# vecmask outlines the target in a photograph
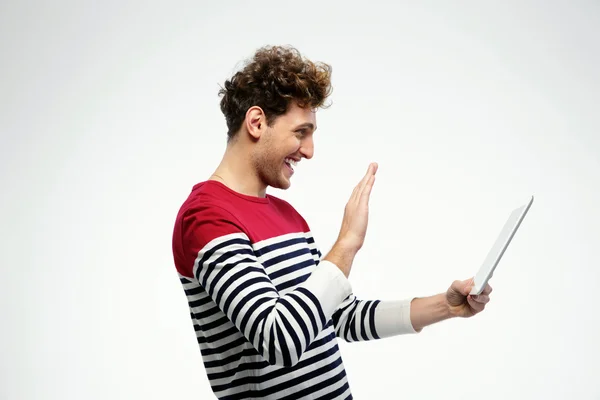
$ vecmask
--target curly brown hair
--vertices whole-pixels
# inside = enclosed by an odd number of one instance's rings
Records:
[[[311,61],[303,57],[298,50],[291,46],[267,46],[259,48],[246,65],[221,87],[219,91],[219,96],[223,96],[220,102],[220,107],[226,119],[228,130],[228,143],[239,130],[245,117],[247,110],[253,106],[260,106],[265,113],[268,126],[272,126],[277,117],[285,113],[293,100],[299,107],[322,108],[327,108],[325,101],[332,92],[331,79],[331,66],[325,63]]]

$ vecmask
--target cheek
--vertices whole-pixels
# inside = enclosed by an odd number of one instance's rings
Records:
[[[287,155],[298,152],[302,145],[302,140],[299,138],[295,137],[290,140],[287,144],[287,151],[286,155]]]

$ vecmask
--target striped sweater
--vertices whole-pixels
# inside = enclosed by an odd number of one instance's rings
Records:
[[[350,282],[334,264],[321,259],[322,255],[305,220],[288,202],[271,195],[261,198],[237,193],[218,181],[205,181],[195,185],[179,211],[173,232],[173,253],[175,266],[186,297],[208,380],[216,397],[222,399],[353,399],[338,346],[337,337],[349,342],[373,340],[400,334],[415,332],[410,322],[410,300],[388,301],[358,299],[353,293]]]

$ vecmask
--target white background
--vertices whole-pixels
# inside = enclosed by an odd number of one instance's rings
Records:
[[[68,2],[9,2],[0,4],[1,249],[0,254],[0,399],[208,399],[212,397],[171,255],[171,234],[177,210],[195,183],[209,177],[225,150],[226,126],[218,105],[217,89],[260,45],[293,44],[307,57],[333,65],[332,108],[318,113],[315,158],[298,166],[290,191],[270,191],[287,199],[306,217],[324,253],[334,244],[346,199],[372,160],[379,162],[368,237],[350,276],[355,294],[364,299],[393,299],[434,294],[475,273],[511,210],[535,195],[534,204],[494,276],[492,301],[484,313],[470,320],[451,320],[426,328],[421,334],[365,343],[340,343],[352,390],[356,399],[574,399],[600,399],[600,316],[597,292],[600,280],[597,246],[600,240],[600,7],[596,1],[548,2],[309,2]]]

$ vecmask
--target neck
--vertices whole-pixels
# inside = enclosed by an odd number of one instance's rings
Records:
[[[234,143],[228,145],[224,155],[219,165],[213,174],[209,179],[220,181],[231,189],[235,191],[246,195],[265,198],[266,194],[266,187],[257,175],[254,169],[249,155],[246,149],[242,149],[242,146],[238,146]]]

